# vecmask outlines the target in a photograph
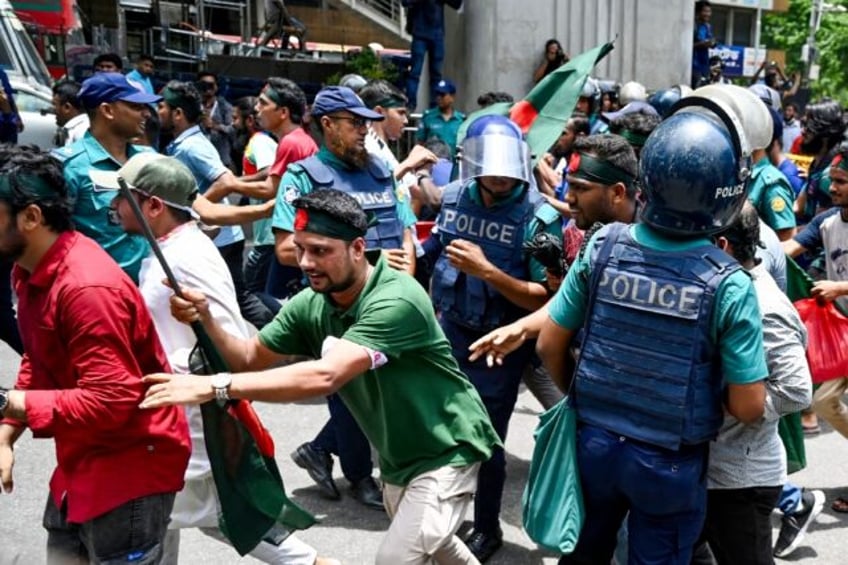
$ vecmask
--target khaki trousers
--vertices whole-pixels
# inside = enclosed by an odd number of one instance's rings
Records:
[[[478,561],[455,534],[471,504],[476,487],[479,463],[462,467],[442,467],[415,477],[406,487],[384,484],[383,490],[384,504],[391,521],[390,527],[378,551],[375,561],[376,565],[479,565]]]
[[[848,439],[848,407],[842,402],[842,398],[848,388],[848,378],[840,378],[827,381],[821,384],[819,388],[814,392],[813,401],[813,407],[817,415],[823,418],[837,431]]]

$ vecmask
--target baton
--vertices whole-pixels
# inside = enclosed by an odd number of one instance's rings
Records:
[[[134,215],[141,227],[144,237],[148,242],[168,281],[176,296],[185,299],[178,282],[164,256],[156,238],[139,205],[125,180],[119,175],[117,179],[120,187],[120,193],[129,204]],[[222,356],[215,346],[202,324],[198,319],[189,324],[198,341],[199,346],[211,369],[216,372],[228,372],[229,368]]]

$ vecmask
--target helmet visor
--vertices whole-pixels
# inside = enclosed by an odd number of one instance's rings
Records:
[[[522,140],[501,135],[483,135],[478,137],[468,138],[463,142],[460,163],[460,180],[465,181],[485,176],[504,177],[515,179],[526,183],[530,182],[531,161],[529,146]]]

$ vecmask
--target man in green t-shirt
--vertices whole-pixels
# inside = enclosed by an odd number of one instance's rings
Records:
[[[379,454],[386,510],[393,520],[374,562],[387,565],[432,559],[442,563],[478,563],[455,533],[476,489],[478,467],[501,444],[479,396],[451,355],[451,348],[436,319],[428,295],[412,277],[390,268],[381,256],[373,266],[365,259],[367,216],[353,197],[336,190],[318,189],[295,200],[294,238],[299,264],[311,286],[286,303],[276,318],[249,341],[237,339],[223,331],[210,315],[206,298],[196,291],[182,290],[186,299],[172,298],[172,313],[183,322],[200,320],[232,369],[242,374],[187,377],[161,374],[145,378],[150,385],[143,407],[194,403],[235,398],[275,402],[289,402],[337,391]],[[261,372],[251,372],[278,365],[286,356],[308,356],[315,359]]]

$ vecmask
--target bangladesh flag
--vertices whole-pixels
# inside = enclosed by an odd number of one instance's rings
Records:
[[[577,56],[544,78],[521,100],[513,104],[507,103],[498,103],[470,114],[461,127],[458,134],[458,145],[464,139],[468,125],[480,116],[494,114],[507,116],[520,126],[526,136],[526,140],[535,158],[540,157],[555,143],[575,108],[586,79],[590,76],[595,65],[614,48],[611,42],[596,47]]]
[[[273,439],[261,423],[249,402],[242,400],[232,400],[222,407],[214,400],[201,405],[205,443],[221,508],[219,523],[221,530],[241,556],[250,553],[264,538],[276,544],[293,530],[308,528],[317,522],[313,516],[287,498],[281,475],[275,461]],[[197,334],[198,343],[191,355],[190,365],[192,374],[211,374],[228,371],[223,359],[201,326]]]

